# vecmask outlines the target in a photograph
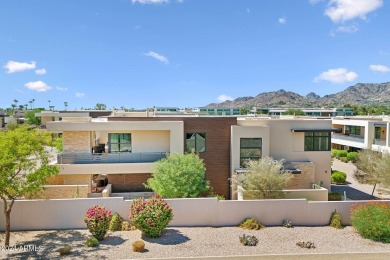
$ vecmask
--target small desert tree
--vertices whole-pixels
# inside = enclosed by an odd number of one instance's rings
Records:
[[[39,132],[35,130],[31,130],[26,126],[21,126],[13,130],[9,130],[4,132],[0,132],[0,197],[3,203],[3,211],[5,216],[6,230],[5,246],[9,246],[10,239],[11,213],[12,208],[16,199],[21,198],[27,195],[33,195],[39,192],[46,181],[46,178],[54,175],[59,172],[59,168],[53,165],[49,165],[50,159],[50,155],[46,145],[51,144],[51,137],[49,133]]]
[[[210,190],[209,182],[205,178],[205,171],[206,169],[202,159],[200,159],[198,155],[193,153],[185,154],[180,154],[176,153],[156,162],[156,163],[152,171],[152,177],[147,180],[146,187],[151,189],[164,198],[191,198],[198,197]]]
[[[265,157],[258,160],[250,160],[246,161],[246,168],[247,172],[243,174],[234,174],[231,179],[233,185],[240,186],[244,189],[244,195],[246,199],[275,199],[285,197],[282,190],[286,188],[291,178],[291,173],[283,169],[283,160],[275,160],[270,157]]]
[[[380,184],[386,187],[390,187],[390,154],[382,153],[370,150],[362,150],[358,153],[355,164],[357,168],[354,173],[354,178],[360,183],[374,185],[372,193],[373,196],[377,184]]]

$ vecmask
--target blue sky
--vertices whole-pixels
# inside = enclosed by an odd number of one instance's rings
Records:
[[[34,107],[48,107],[49,103],[57,109],[64,109],[64,102],[68,102],[70,109],[91,108],[97,103],[103,103],[110,107],[143,108],[156,106],[197,107],[229,99],[283,89],[296,92],[302,95],[312,92],[322,95],[335,93],[359,82],[370,83],[380,83],[390,81],[390,9],[388,0],[276,0],[268,1],[246,0],[57,0],[1,0],[0,8],[0,108],[10,107],[16,98],[22,105],[35,98]]]

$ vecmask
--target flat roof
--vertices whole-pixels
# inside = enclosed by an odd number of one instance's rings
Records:
[[[342,129],[338,128],[322,129],[310,129],[294,128],[296,129],[291,129],[291,132],[330,132],[341,133],[342,131]]]

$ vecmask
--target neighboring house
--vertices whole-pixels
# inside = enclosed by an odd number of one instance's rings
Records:
[[[326,117],[347,116],[353,116],[353,109],[351,108],[332,108],[328,109],[322,108],[291,108],[294,109],[298,109],[302,111],[306,116]],[[263,113],[271,115],[284,115],[282,114],[289,110],[288,109],[274,108],[262,108],[254,110],[253,108],[250,112],[252,113],[256,112]]]
[[[330,140],[332,129],[330,120],[302,119],[241,118],[224,116],[197,117],[191,116],[131,117],[126,113],[93,119],[89,117],[63,117],[61,121],[47,122],[47,130],[55,132],[61,132],[63,137],[63,152],[58,155],[58,163],[61,167],[61,173],[48,181],[52,189],[46,189],[46,197],[69,196],[68,187],[78,185],[78,191],[82,190],[80,197],[86,197],[88,193],[99,191],[99,187],[111,183],[112,192],[146,191],[143,184],[149,178],[154,162],[172,153],[197,152],[206,165],[206,179],[210,181],[214,192],[227,198],[234,198],[229,179],[234,172],[242,170],[242,162],[246,159],[258,159],[264,156],[287,160],[285,166],[293,171],[294,177],[290,188],[311,188],[313,184],[321,182],[325,188],[330,188],[331,161],[330,148]]]
[[[64,117],[65,118],[74,117],[85,117],[98,118],[98,117],[111,115],[112,111],[96,110],[87,110],[65,111],[54,111],[48,110],[50,111],[43,111],[36,113],[35,114],[36,117],[41,117],[41,125],[44,129],[46,126],[47,122],[58,121],[62,121]]]
[[[332,118],[332,127],[340,129],[341,133],[336,133],[332,135],[332,148],[337,149],[344,149],[350,151],[356,151],[362,149],[370,149],[382,152],[390,152],[390,118],[381,116],[379,117],[361,117],[339,118]]]

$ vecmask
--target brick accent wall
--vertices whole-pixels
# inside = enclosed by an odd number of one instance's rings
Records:
[[[90,138],[90,132],[86,131],[64,131],[62,136],[63,138],[63,151],[71,153],[72,152],[82,152],[91,153]]]
[[[139,174],[109,174],[107,175],[108,179],[108,183],[112,185],[112,192],[120,192],[141,191],[145,191],[147,190],[143,184],[147,182],[147,180],[150,176],[150,174],[141,173]]]
[[[315,164],[311,162],[309,163],[295,163],[291,165],[301,170],[301,174],[293,174],[293,177],[288,186],[288,189],[310,189],[312,188],[312,184],[315,183]]]
[[[214,192],[227,198],[230,198],[230,183],[228,179],[230,178],[230,149],[231,129],[231,125],[237,125],[237,118],[233,117],[139,117],[135,118],[127,117],[108,117],[108,121],[183,121],[184,125],[184,138],[186,137],[186,133],[206,133],[206,152],[198,154],[204,160],[206,167],[206,179],[210,181],[212,187]]]

